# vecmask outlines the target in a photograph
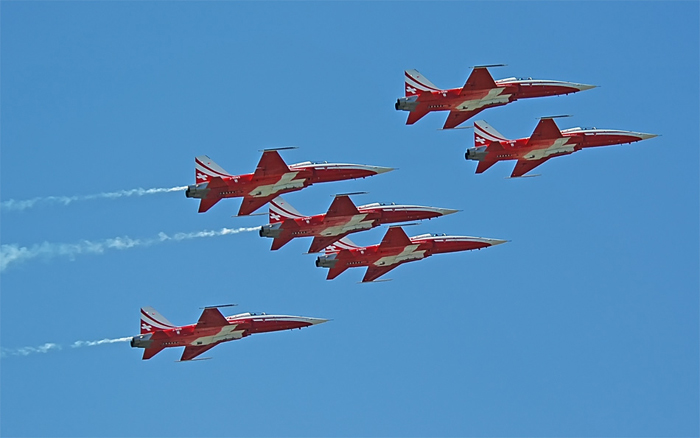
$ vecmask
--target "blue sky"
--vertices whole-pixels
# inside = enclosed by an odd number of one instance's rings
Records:
[[[1,189],[2,201],[181,186],[194,182],[194,155],[207,154],[231,173],[251,173],[263,147],[299,146],[282,154],[286,161],[326,160],[398,167],[397,171],[364,180],[318,185],[285,197],[303,214],[325,212],[335,192],[368,191],[355,201],[411,203],[459,209],[463,212],[406,229],[410,235],[435,232],[507,239],[512,242],[482,251],[438,256],[395,269],[386,283],[359,285],[363,273],[352,269],[330,283],[305,250],[310,242],[301,239],[272,254],[269,241],[251,232],[67,257],[37,258],[9,265],[1,274],[1,345],[6,353],[55,342],[64,349],[20,356],[8,354],[0,362],[2,436],[695,436],[699,433],[698,274],[699,257],[698,4],[694,2],[380,2],[376,3],[130,2],[2,2]],[[403,90],[403,69],[416,68],[438,86],[461,87],[474,64],[507,63],[493,77],[525,76],[595,84],[600,88],[570,96],[521,101],[479,115],[508,137],[528,137],[541,115],[572,114],[560,127],[591,126],[657,133],[661,137],[631,145],[588,150],[544,163],[539,178],[508,180],[513,164],[498,164],[480,176],[462,154],[474,143],[471,130],[440,131],[445,114],[430,114],[413,126],[404,126],[406,114],[392,109]],[[159,234],[260,226],[265,217],[233,218],[241,201],[226,199],[205,214],[196,214],[197,202],[175,193],[73,202],[67,206],[46,203],[21,211],[1,210],[2,245],[68,244],[117,238],[154,239]],[[137,335],[139,307],[151,304],[177,325],[195,322],[203,305],[238,302],[237,310],[324,317],[333,322],[299,331],[260,335],[216,347],[204,362],[174,363],[181,351],[167,350],[146,363],[126,342],[71,349],[71,343]],[[378,243],[385,230],[377,229],[352,237],[359,244]]]

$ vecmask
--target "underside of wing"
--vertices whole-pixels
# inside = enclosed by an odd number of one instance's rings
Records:
[[[375,266],[373,265],[369,266],[363,278],[362,282],[371,282],[377,279],[392,270],[399,266],[399,264],[395,264],[390,266]]]
[[[217,343],[201,346],[187,346],[184,350],[180,361],[188,361],[193,359],[207,351],[217,345],[219,344]]]
[[[482,109],[477,109],[469,111],[463,111],[451,110],[444,124],[443,129],[451,129],[456,127],[474,116],[482,111]]]
[[[513,171],[511,175],[512,178],[519,177],[523,176],[526,173],[532,170],[543,163],[550,158],[543,158],[538,160],[518,160]]]
[[[410,239],[405,232],[401,227],[395,226],[397,227],[390,227],[381,242],[379,247],[396,247],[407,246],[411,244],[411,240]]]

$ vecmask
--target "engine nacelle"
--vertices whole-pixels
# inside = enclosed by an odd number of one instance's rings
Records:
[[[407,97],[399,98],[395,104],[395,109],[397,110],[412,111],[416,108],[418,104],[417,102],[418,96],[411,96]]]
[[[336,265],[337,261],[336,254],[329,254],[331,255],[326,255],[317,257],[316,264],[317,267],[326,268],[332,268]]]
[[[130,343],[131,347],[138,348],[149,348],[153,341],[151,340],[152,334],[148,332],[147,334],[143,334],[133,337]]]
[[[210,190],[208,187],[208,183],[199,183],[201,184],[189,185],[185,193],[187,198],[197,198],[201,199],[205,199]]]
[[[276,238],[280,236],[281,232],[281,223],[272,224],[264,225],[260,228],[259,233],[260,237],[265,237]]]
[[[465,154],[465,159],[469,160],[473,160],[480,161],[484,160],[487,154],[487,146],[477,146],[479,147],[468,148]]]

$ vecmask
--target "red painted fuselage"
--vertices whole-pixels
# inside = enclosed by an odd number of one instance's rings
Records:
[[[349,234],[371,229],[380,225],[411,221],[430,219],[457,212],[457,210],[440,208],[409,205],[383,204],[375,203],[356,207],[347,196],[338,196],[331,205],[327,213],[310,216],[304,216],[300,214],[279,197],[271,201],[269,209],[270,224],[262,227],[260,231],[261,237],[273,237],[272,251],[278,249],[291,240],[300,237],[313,237],[314,239],[308,251],[311,253],[320,251]]]
[[[358,267],[368,267],[362,282],[371,282],[404,263],[423,259],[435,254],[473,250],[505,243],[504,240],[462,236],[432,235],[428,234],[416,236],[409,238],[400,227],[389,228],[381,244],[364,247],[360,247],[344,239],[326,249],[326,255],[318,257],[316,263],[318,267],[330,268],[327,277],[328,281],[333,279],[349,268]]]
[[[589,128],[573,128],[560,131],[552,118],[544,118],[539,123],[531,137],[509,140],[504,137],[483,120],[474,122],[475,147],[468,149],[465,156],[468,160],[480,161],[475,173],[481,173],[499,161],[514,160],[518,161],[511,177],[518,177],[523,175],[551,158],[564,155],[568,155],[585,148],[631,143],[655,137],[657,135],[630,131]]]

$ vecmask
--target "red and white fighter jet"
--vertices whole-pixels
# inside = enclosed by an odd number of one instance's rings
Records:
[[[335,197],[327,213],[311,216],[304,216],[280,197],[273,199],[269,205],[269,216],[270,224],[261,227],[259,236],[273,238],[271,250],[277,250],[294,238],[301,237],[314,237],[308,252],[311,253],[318,252],[349,234],[371,229],[380,225],[418,220],[430,219],[454,213],[459,210],[431,207],[373,203],[357,207],[346,193]]]
[[[577,127],[560,131],[553,118],[568,116],[542,117],[530,138],[508,140],[485,121],[474,121],[475,147],[468,149],[465,154],[466,160],[475,160],[479,162],[475,173],[482,173],[497,162],[505,160],[518,160],[510,177],[520,177],[551,158],[570,154],[585,148],[630,143],[652,138],[657,135],[628,131]]]
[[[442,90],[437,87],[416,70],[405,70],[405,97],[398,99],[395,105],[396,110],[410,111],[406,124],[411,125],[431,111],[451,111],[442,129],[452,129],[487,108],[501,106],[520,99],[569,94],[593,88],[596,86],[569,82],[513,77],[494,81],[487,67],[496,67],[500,65],[475,66],[471,74],[462,88]]]
[[[131,346],[137,348],[144,348],[143,360],[149,359],[165,348],[174,347],[185,347],[180,361],[187,361],[195,358],[220,343],[239,339],[253,334],[284,330],[299,329],[328,321],[324,319],[294,316],[245,313],[224,317],[218,308],[228,306],[219,306],[205,307],[197,323],[184,326],[175,326],[152,307],[141,307],[141,334],[132,338]]]
[[[366,247],[359,247],[345,238],[325,249],[326,254],[317,258],[316,267],[330,268],[326,280],[332,280],[347,269],[353,267],[368,267],[362,282],[371,282],[404,263],[423,259],[435,254],[480,249],[505,243],[505,240],[460,236],[452,236],[433,234],[425,234],[412,237],[408,237],[401,227],[390,227],[380,244]]]
[[[241,175],[231,175],[205,155],[195,157],[196,184],[188,186],[185,197],[201,199],[199,213],[205,212],[223,198],[244,197],[238,215],[248,215],[281,194],[300,190],[315,183],[338,181],[368,177],[394,170],[391,168],[365,165],[318,162],[305,162],[289,165],[284,162],[277,151],[292,148],[265,149],[254,173]]]

